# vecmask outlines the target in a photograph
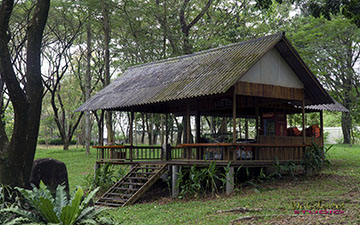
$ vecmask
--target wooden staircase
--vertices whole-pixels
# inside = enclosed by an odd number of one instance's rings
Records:
[[[167,166],[166,164],[150,165],[152,164],[143,165],[137,164],[119,181],[110,188],[95,204],[99,206],[116,207],[124,206],[132,204],[136,202],[166,171]]]

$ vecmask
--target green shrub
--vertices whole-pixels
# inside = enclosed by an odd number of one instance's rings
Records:
[[[12,213],[8,212],[1,212],[3,210],[10,207],[14,207],[17,205],[21,205],[20,199],[19,196],[19,192],[16,191],[12,188],[8,186],[0,184],[0,220],[0,224],[5,224],[12,220],[13,217],[14,219],[14,215]]]
[[[61,138],[51,138],[53,139],[49,139],[47,140],[49,145],[63,145],[64,143]],[[46,143],[45,139],[38,139],[38,144],[46,144]],[[70,143],[70,145],[75,145],[76,143],[76,141],[75,140],[71,140]]]
[[[83,190],[79,188],[73,193],[69,199],[65,191],[65,187],[60,185],[57,187],[55,199],[45,185],[41,181],[39,189],[34,186],[32,190],[28,190],[20,188],[15,188],[22,194],[26,201],[30,205],[31,210],[24,209],[17,206],[13,206],[0,210],[0,214],[5,213],[11,213],[16,215],[16,218],[12,219],[8,224],[31,224],[35,223],[46,224],[59,224],[63,225],[84,224],[114,224],[110,218],[108,219],[102,215],[104,210],[101,208],[97,209],[93,206],[89,206],[89,203],[98,190],[97,189],[88,194],[85,198],[83,198],[84,194]]]
[[[110,164],[111,163],[106,163],[106,164],[95,171],[95,177],[91,174],[88,175],[86,179],[88,188],[90,190],[92,190],[98,187],[100,188],[100,192],[104,192],[108,189],[123,177],[128,172],[128,168],[126,167],[121,167],[117,170],[116,171],[114,165]]]
[[[302,162],[302,165],[305,171],[308,173],[312,171],[316,173],[320,171],[325,165],[329,165],[331,163],[326,159],[326,155],[328,151],[332,148],[332,144],[329,148],[324,147],[320,147],[317,145],[313,143],[311,147],[307,147],[305,151],[304,158]]]
[[[180,198],[189,197],[197,197],[201,194],[205,194],[205,193],[210,191],[213,195],[220,192],[218,186],[223,187],[226,183],[226,172],[228,171],[228,167],[224,168],[225,173],[218,167],[216,167],[216,162],[211,162],[208,168],[204,168],[200,169],[193,165],[190,169],[186,169],[182,168],[178,173],[177,186],[180,190],[179,196]]]

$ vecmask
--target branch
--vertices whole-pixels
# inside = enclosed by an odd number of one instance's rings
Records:
[[[11,58],[9,50],[8,45],[7,45],[10,39],[9,34],[9,21],[13,8],[13,0],[3,0],[0,11],[0,68],[0,72],[5,83],[8,89],[9,95],[14,107],[14,111],[21,111],[22,108],[27,106],[27,102],[24,91],[21,89],[19,81],[18,81],[12,65]]]
[[[184,3],[180,9],[179,16],[180,24],[183,32],[186,33],[188,32],[188,27],[186,23],[185,16],[185,10],[189,2],[189,0],[184,0]]]
[[[41,105],[41,99],[43,88],[41,74],[40,61],[41,47],[43,35],[44,28],[47,20],[49,9],[50,4],[50,0],[38,0],[35,9],[28,31],[27,38],[28,36],[27,49],[27,64],[26,62],[27,69],[26,73],[27,81],[25,89],[30,100],[40,101]]]
[[[191,27],[193,27],[203,16],[208,10],[211,5],[213,0],[208,0],[207,4],[205,6],[202,10],[195,18],[187,27],[189,28],[187,29],[191,29]]]
[[[4,113],[4,107],[3,103],[4,97],[4,82],[0,75],[0,152],[6,151],[4,150],[8,148],[6,147],[9,143],[9,141],[8,137],[6,133],[5,126],[5,121],[3,121]],[[2,155],[1,153],[0,155]]]

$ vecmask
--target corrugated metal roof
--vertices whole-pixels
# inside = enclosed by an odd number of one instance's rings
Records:
[[[119,109],[134,106],[164,102],[208,95],[212,95],[224,93],[230,89],[262,56],[282,40],[287,41],[281,33],[260,38],[192,54],[132,67],[128,69],[125,73],[95,95],[77,109],[76,111],[88,111],[102,109]],[[327,97],[327,93],[320,86],[320,90],[313,97],[320,96],[327,101],[322,100],[314,103],[334,103]],[[311,76],[311,79],[316,79],[313,74],[305,75],[307,74],[298,74],[303,81],[305,76]],[[311,89],[319,87],[312,82],[308,84]],[[307,84],[304,83],[306,89]]]
[[[325,111],[323,110],[330,111],[348,112],[350,111],[341,104],[335,100],[333,98],[334,103],[332,104],[325,104],[315,105],[305,106],[306,109],[314,110],[318,110]]]

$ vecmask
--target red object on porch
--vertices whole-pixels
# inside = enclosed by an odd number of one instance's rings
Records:
[[[289,136],[301,136],[302,132],[296,127],[291,127],[287,129],[288,135]]]

